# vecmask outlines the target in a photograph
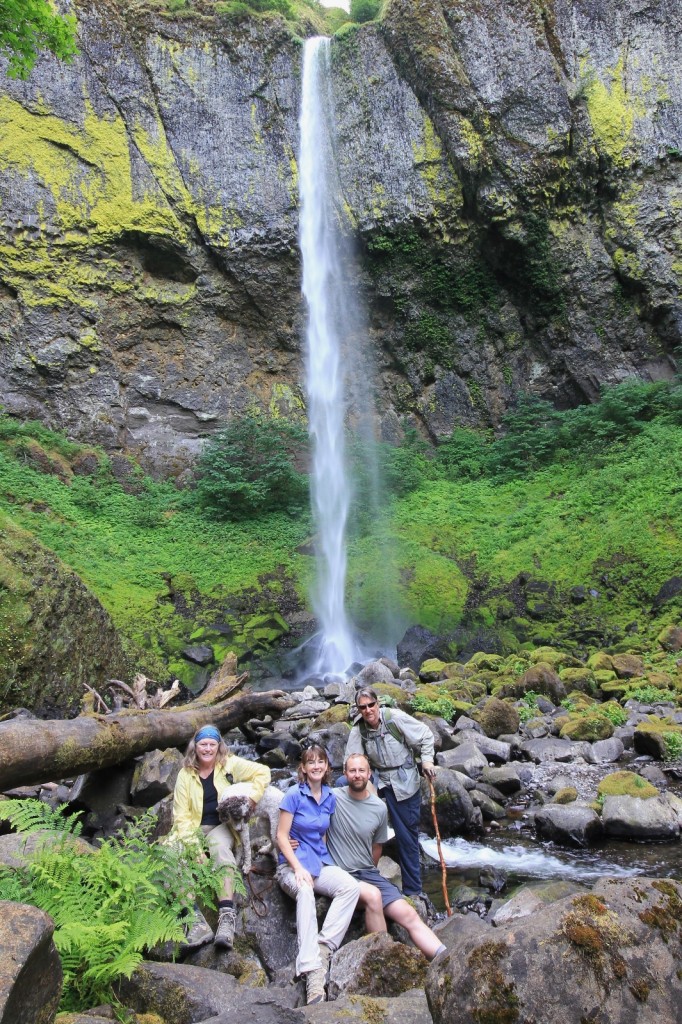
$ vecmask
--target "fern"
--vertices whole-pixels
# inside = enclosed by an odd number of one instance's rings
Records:
[[[203,834],[198,832],[195,841],[181,847],[151,842],[150,837],[156,821],[154,814],[146,813],[123,834],[107,840],[94,850],[73,838],[80,829],[77,816],[54,812],[37,801],[16,801],[2,814],[18,831],[46,833],[46,842],[25,857],[25,862],[19,869],[0,868],[0,898],[28,902],[49,913],[55,923],[54,941],[61,957],[64,974],[62,1010],[79,1010],[111,999],[111,987],[115,979],[132,974],[149,948],[168,941],[182,942],[185,924],[196,900],[213,906],[227,871],[210,862]]]

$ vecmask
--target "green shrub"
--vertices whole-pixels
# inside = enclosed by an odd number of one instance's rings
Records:
[[[415,694],[410,701],[410,707],[414,711],[444,718],[447,721],[451,721],[456,709],[455,701],[446,689],[441,687],[439,690],[439,696],[434,700],[422,695]]]
[[[306,504],[308,496],[306,477],[294,469],[293,458],[307,445],[307,436],[300,425],[280,419],[271,419],[253,414],[231,420],[226,427],[209,440],[199,460],[196,496],[202,506],[219,518],[237,520],[278,510],[300,508]]]
[[[585,713],[595,712],[605,717],[616,727],[624,725],[628,717],[628,713],[615,702],[608,702],[606,704],[592,708],[586,709]]]
[[[129,977],[142,961],[146,950],[166,941],[183,941],[182,915],[191,910],[195,899],[212,906],[220,890],[225,873],[206,857],[202,860],[184,848],[149,842],[156,819],[149,811],[121,836],[103,841],[95,850],[77,841],[79,830],[74,815],[69,818],[32,799],[4,803],[2,814],[20,832],[38,832],[47,839],[26,857],[23,865],[15,869],[0,865],[0,899],[11,899],[31,904],[47,912],[55,922],[54,940],[65,972],[61,1009],[79,1010],[112,1000],[111,985],[122,976]],[[204,838],[198,832],[195,850],[206,852]]]
[[[382,0],[351,0],[350,5],[350,17],[353,22],[362,23],[374,20],[379,16]]]
[[[663,735],[663,740],[665,748],[665,755],[664,760],[671,761],[682,759],[682,734],[678,733],[668,732]]]
[[[520,722],[524,723],[531,720],[539,714],[537,702],[539,695],[533,691],[528,690],[517,706]]]
[[[468,428],[456,427],[450,436],[438,444],[434,459],[434,465],[445,478],[456,481],[462,478],[475,478],[481,476],[484,472],[489,442],[486,436],[478,431]]]
[[[625,699],[633,699],[643,703],[675,702],[677,697],[676,692],[667,688],[663,689],[652,685],[646,685],[629,689],[625,695]]]

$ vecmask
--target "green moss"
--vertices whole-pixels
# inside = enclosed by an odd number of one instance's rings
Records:
[[[609,74],[610,85],[599,80],[584,61],[581,69],[588,112],[599,148],[605,154],[619,167],[627,164],[632,155],[632,140],[635,118],[644,114],[642,102],[633,100],[631,93],[626,92],[625,75],[625,59],[621,56]]]
[[[509,981],[502,965],[509,954],[508,946],[503,942],[487,941],[476,947],[467,957],[467,966],[470,973],[472,989],[472,1003],[470,1012],[472,1019],[477,1024],[514,1024],[519,1020],[521,1006],[513,977]]]
[[[609,774],[599,782],[597,789],[599,796],[620,795],[634,796],[646,799],[659,795],[659,790],[642,777],[633,772],[625,771],[620,771]]]

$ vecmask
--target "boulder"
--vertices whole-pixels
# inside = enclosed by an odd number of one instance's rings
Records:
[[[616,654],[611,656],[612,667],[619,679],[630,679],[640,677],[644,675],[644,662],[643,658],[637,655],[625,654]]]
[[[484,734],[471,731],[467,734],[467,740],[473,745],[486,757],[488,761],[492,761],[497,764],[503,764],[509,762],[511,755],[511,747],[508,743],[490,738]]]
[[[480,817],[467,791],[458,779],[456,773],[442,768],[437,768],[433,784],[435,792],[436,811],[441,834],[445,836],[453,836],[476,827],[480,821]],[[430,786],[426,779],[421,780],[421,828],[430,835],[434,835],[433,818],[432,820]]]
[[[356,677],[356,688],[367,687],[373,687],[379,683],[395,683],[395,674],[390,667],[386,665],[383,661],[376,660],[370,662],[363,667]]]
[[[423,987],[428,964],[423,954],[414,948],[395,941],[386,933],[373,933],[343,945],[332,958],[328,987],[329,998],[333,1000],[342,993],[376,996],[393,996],[411,989]]]
[[[413,989],[391,998],[341,994],[334,1002],[322,1003],[306,1009],[303,1019],[314,1024],[376,1024],[434,1024],[423,989]],[[228,1024],[220,1017],[209,1024]],[[276,1024],[290,1024],[288,1019],[279,1021]]]
[[[177,777],[183,763],[183,757],[177,749],[171,749],[151,751],[143,756],[137,763],[131,785],[131,796],[135,804],[139,806],[150,807],[169,795],[173,793]]]
[[[449,641],[444,637],[436,635],[426,628],[421,626],[413,626],[408,629],[397,646],[397,661],[401,668],[408,667],[418,671],[423,661],[432,658],[441,658],[446,662],[450,660],[451,654]]]
[[[592,756],[591,761],[594,763],[613,762],[618,761],[624,752],[624,745],[621,739],[615,736],[592,743]]]
[[[602,822],[594,810],[572,802],[571,804],[550,804],[535,812],[535,824],[538,834],[543,838],[549,839],[563,845],[585,847],[598,840],[602,834]]]
[[[488,760],[482,751],[474,743],[464,743],[453,749],[438,753],[435,760],[437,766],[461,772],[475,779],[481,774],[482,769],[488,766]]]
[[[522,782],[515,767],[510,764],[497,767],[487,767],[482,770],[481,777],[484,781],[495,787],[504,795],[510,795],[519,791],[522,787]]]
[[[485,703],[475,714],[475,718],[487,736],[497,738],[503,734],[514,733],[518,730],[520,721],[518,710],[507,701],[503,701],[495,697],[490,697]]]
[[[54,923],[50,917],[33,906],[3,901],[0,905],[0,1024],[52,1024],[59,1004],[62,986],[62,971],[61,962],[53,941]]]
[[[606,796],[602,811],[602,823],[606,835],[630,840],[667,841],[679,838],[680,826],[677,813],[663,797],[654,797],[647,799],[630,796]]]
[[[520,746],[522,753],[531,760],[537,763],[549,761],[572,761],[576,755],[575,749],[577,745],[568,740],[551,737],[526,740]]]
[[[682,1015],[682,981],[680,946],[682,934],[682,884],[668,880],[660,881],[638,878],[634,880],[601,879],[590,894],[570,895],[534,912],[531,916],[494,929],[481,922],[449,921],[439,932],[449,951],[430,966],[425,989],[435,1024],[479,1024],[483,1021],[519,1024],[524,1021],[576,1024],[581,1021],[597,1024],[649,1024],[679,1020]]]
[[[668,625],[658,634],[657,639],[658,643],[666,650],[675,653],[679,652],[682,648],[682,627],[677,625]]]
[[[306,1018],[293,1008],[302,1000],[302,986],[285,984],[264,988],[262,984],[250,985],[228,973],[217,963],[214,969],[182,964],[144,962],[129,979],[123,978],[117,985],[117,995],[124,1004],[139,1014],[157,1014],[168,1024],[192,1024],[210,1019],[213,1024],[219,1021],[225,1024],[303,1024]]]

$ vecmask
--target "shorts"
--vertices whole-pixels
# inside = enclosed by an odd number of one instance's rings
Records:
[[[382,906],[385,907],[391,903],[404,898],[400,890],[391,882],[382,875],[376,867],[372,869],[362,869],[350,872],[352,876],[359,881],[366,882],[377,887],[380,891],[382,899]]]

